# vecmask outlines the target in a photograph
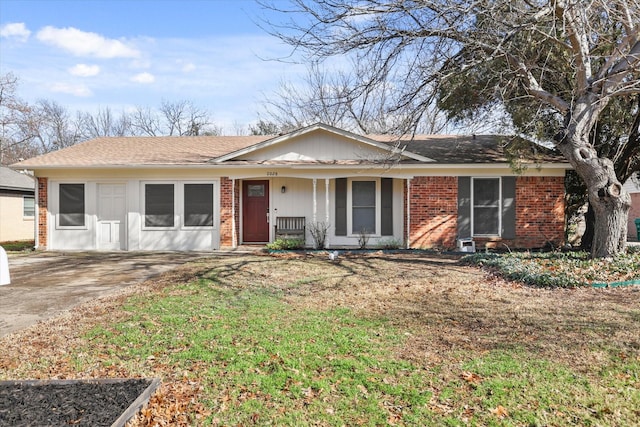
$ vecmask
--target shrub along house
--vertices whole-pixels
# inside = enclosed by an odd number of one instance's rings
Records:
[[[506,139],[494,136],[420,136],[399,143],[389,136],[361,136],[319,123],[287,134],[274,136],[129,137],[99,138],[18,163],[12,167],[32,170],[37,178],[37,247],[52,250],[189,250],[206,251],[274,241],[284,228],[304,235],[307,246],[313,246],[312,227],[327,225],[327,247],[354,247],[366,233],[369,248],[388,243],[410,248],[456,248],[461,239],[473,239],[476,245],[489,244],[525,248],[541,247],[548,243],[561,244],[564,239],[564,175],[569,166],[557,157],[542,155],[519,175],[514,172],[505,154]]]

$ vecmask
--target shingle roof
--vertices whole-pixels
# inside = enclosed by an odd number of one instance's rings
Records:
[[[35,183],[34,179],[30,176],[15,171],[3,166],[0,166],[0,189],[5,190],[18,190],[22,191],[35,189]]]
[[[391,144],[398,144],[399,147],[434,160],[438,163],[457,164],[509,163],[510,159],[515,157],[527,161],[547,163],[561,163],[566,162],[562,156],[547,148],[539,146],[535,147],[520,138],[497,135],[417,135],[410,139],[403,139],[398,141],[396,137],[385,135],[368,136],[372,139]]]
[[[13,166],[23,168],[54,167],[96,167],[158,165],[184,165],[205,164],[211,159],[271,138],[271,136],[198,136],[196,137],[103,137],[94,139],[57,151],[23,161]]]
[[[212,160],[274,138],[273,136],[200,136],[196,137],[108,137],[98,138],[61,150],[27,160],[12,166],[26,169],[80,167],[121,167],[189,165],[212,165]],[[433,160],[437,163],[446,164],[469,164],[508,163],[509,159],[506,153],[521,140],[493,135],[469,136],[418,135],[411,139],[402,139],[398,145],[407,151]],[[540,147],[535,154],[530,148],[525,157],[530,160],[545,163],[564,163],[563,158],[554,154],[549,150]],[[370,135],[365,138],[393,146],[398,142],[396,138],[388,135]],[[221,163],[226,164],[278,164],[287,165],[291,162],[281,161],[258,162],[230,159]],[[328,166],[332,164],[358,164],[363,162],[339,160],[335,162],[310,162],[308,163]],[[404,159],[402,163],[420,164],[419,160]]]

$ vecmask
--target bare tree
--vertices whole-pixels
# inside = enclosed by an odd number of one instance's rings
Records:
[[[18,78],[11,73],[0,75],[0,164],[9,164],[14,162],[21,158],[27,158],[38,153],[30,143],[32,135],[29,131],[28,123],[31,117],[31,107],[25,102],[20,99],[17,94],[18,84]]]
[[[259,119],[257,123],[249,125],[248,131],[250,135],[278,135],[286,132],[280,125],[274,122],[268,121],[263,119]]]
[[[489,65],[502,67],[485,94],[501,102],[500,86],[519,85],[528,101],[540,105],[540,110],[549,111],[560,126],[552,141],[586,184],[589,199],[595,214],[595,231],[591,255],[598,257],[610,257],[626,249],[626,223],[631,199],[616,176],[611,158],[597,153],[589,138],[603,111],[613,99],[640,93],[640,2],[636,0],[559,0],[539,1],[517,0],[384,1],[378,0],[292,0],[289,7],[282,7],[280,2],[264,5],[285,15],[283,22],[268,22],[272,33],[312,60],[321,60],[339,55],[351,55],[366,72],[354,88],[356,95],[366,93],[366,89],[381,82],[393,83],[396,92],[394,109],[389,110],[410,119],[402,123],[405,132],[412,132],[446,82],[465,74],[469,70],[481,70]],[[547,68],[542,60],[552,46],[556,51],[552,56],[565,62],[562,69]],[[560,89],[554,85],[559,71],[568,84]]]
[[[117,136],[127,136],[132,134],[131,130],[132,126],[131,119],[125,112],[122,112],[119,117],[115,117],[110,108],[106,107],[100,109],[94,114],[87,112],[78,114],[78,125],[83,138],[87,139],[100,137]]]
[[[182,100],[173,102],[163,101],[159,109],[161,120],[165,125],[166,129],[164,133],[170,136],[194,136],[208,134],[218,134],[219,130],[212,126],[212,121],[208,112],[194,105],[192,101]]]
[[[31,130],[30,131],[34,139],[38,144],[42,153],[53,151],[73,145],[81,141],[82,137],[78,124],[71,118],[70,114],[66,108],[54,101],[48,100],[39,100],[36,104],[32,111],[32,118],[30,121]]]
[[[134,112],[130,116],[132,133],[136,135],[151,136],[157,136],[161,133],[159,116],[148,107],[137,106]]]
[[[402,123],[407,119],[403,114],[393,110],[394,100],[393,86],[386,81],[377,81],[360,88],[358,84],[366,74],[366,70],[358,70],[358,64],[353,64],[351,71],[337,70],[330,71],[315,62],[308,67],[307,73],[302,83],[296,83],[283,81],[276,92],[265,97],[263,104],[268,121],[276,123],[283,129],[294,129],[320,122],[356,132],[368,134],[392,133],[402,128]],[[446,126],[445,117],[432,105],[428,114],[424,114],[415,130],[421,133],[440,133]]]

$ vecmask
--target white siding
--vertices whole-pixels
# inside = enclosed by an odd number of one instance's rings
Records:
[[[634,193],[640,193],[640,183],[638,183],[639,180],[637,176],[635,182],[633,178],[630,178],[624,183],[623,188],[628,192],[633,194]]]
[[[384,158],[387,152],[365,144],[357,142],[335,135],[329,135],[323,132],[315,132],[301,136],[293,141],[287,141],[238,157],[243,160],[255,160],[259,161],[272,160],[292,161],[307,160],[331,161],[336,160],[371,160]]]
[[[275,178],[271,180],[272,197],[271,202],[271,223],[275,224],[276,216],[305,216],[307,225],[306,242],[309,247],[314,244],[310,231],[310,226],[313,222],[313,179]],[[404,193],[403,180],[395,179],[393,185],[393,236],[371,235],[368,246],[374,248],[381,243],[393,240],[402,245],[404,232],[404,216],[403,212],[404,200]],[[335,180],[331,178],[329,188],[329,208],[328,223],[330,227],[327,237],[327,246],[342,247],[358,247],[358,235],[335,236]],[[326,183],[324,178],[317,178],[316,183],[316,222],[327,222],[326,195]],[[280,192],[283,185],[286,189],[285,193]]]
[[[219,225],[220,199],[220,189],[219,178],[208,177],[204,174],[189,174],[183,175],[169,173],[170,178],[165,178],[161,181],[175,184],[176,191],[175,203],[177,216],[175,226],[171,229],[153,230],[144,227],[142,202],[145,183],[160,179],[160,174],[146,173],[148,179],[119,178],[117,179],[98,176],[89,177],[84,181],[72,176],[59,176],[49,181],[49,189],[48,250],[98,250],[98,231],[97,209],[98,183],[126,183],[126,204],[127,208],[126,219],[126,244],[122,246],[128,250],[185,250],[208,251],[218,249],[220,245]],[[214,187],[214,226],[197,229],[183,226],[180,215],[182,214],[182,184],[195,182],[212,183]],[[85,183],[85,227],[64,228],[58,225],[56,219],[59,212],[59,183]]]

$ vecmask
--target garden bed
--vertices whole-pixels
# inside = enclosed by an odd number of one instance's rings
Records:
[[[141,407],[145,405],[159,384],[159,380],[139,379],[96,379],[92,380],[57,380],[35,381],[0,381],[0,425],[23,426],[59,426],[63,425],[86,426],[122,426],[138,412]]]

